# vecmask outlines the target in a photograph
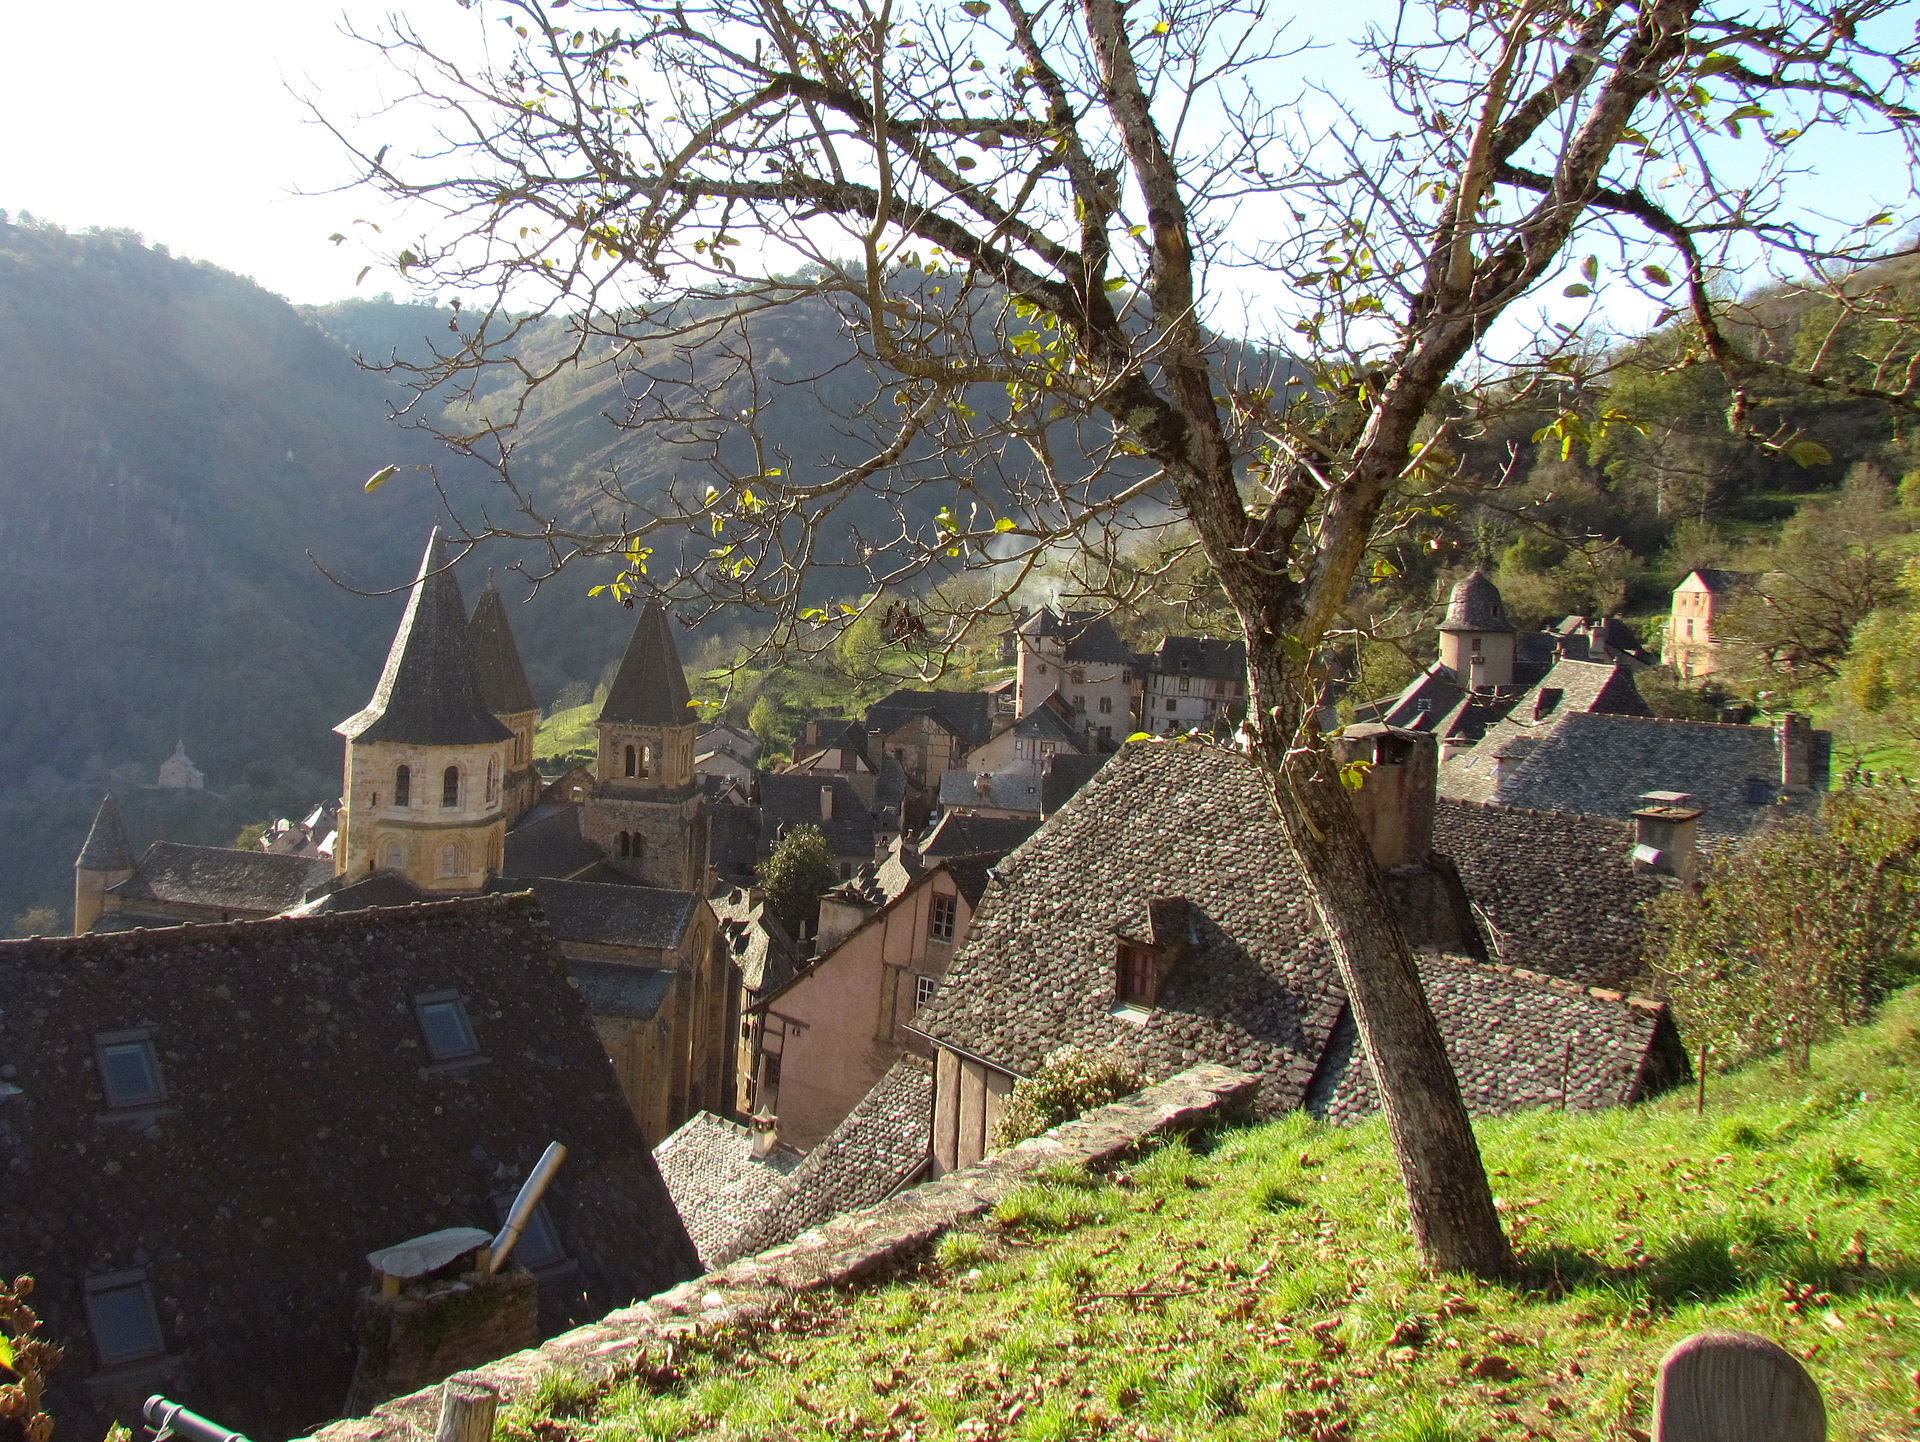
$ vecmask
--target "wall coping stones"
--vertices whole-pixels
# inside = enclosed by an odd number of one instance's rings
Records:
[[[1044,1169],[1059,1165],[1094,1165],[1122,1156],[1150,1137],[1192,1128],[1206,1119],[1244,1116],[1261,1084],[1254,1075],[1216,1065],[1199,1065],[1012,1148],[871,1206],[841,1215],[787,1243],[707,1275],[465,1374],[497,1389],[504,1404],[530,1393],[542,1376],[556,1370],[609,1374],[653,1345],[768,1314],[796,1292],[850,1284],[917,1252],[959,1223],[985,1213]],[[338,1421],[314,1433],[312,1442],[428,1442],[435,1434],[441,1392],[437,1386],[389,1401],[365,1417]]]

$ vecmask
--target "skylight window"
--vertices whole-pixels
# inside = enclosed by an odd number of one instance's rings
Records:
[[[90,1278],[86,1283],[85,1304],[89,1327],[101,1366],[108,1367],[160,1356],[164,1350],[150,1285],[143,1269]]]
[[[108,1106],[116,1108],[150,1106],[165,1100],[165,1091],[149,1028],[95,1034],[94,1040],[96,1062]]]
[[[538,1271],[559,1265],[568,1260],[566,1251],[560,1240],[545,1201],[535,1205],[511,1254],[511,1260],[531,1271]],[[504,1224],[515,1194],[503,1193],[493,1199],[498,1219]]]
[[[455,992],[432,992],[416,996],[414,1002],[417,1018],[431,1058],[435,1061],[450,1061],[477,1055],[479,1049],[461,997]]]

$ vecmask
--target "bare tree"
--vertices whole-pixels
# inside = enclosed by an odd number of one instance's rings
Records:
[[[687,613],[744,602],[767,616],[769,645],[807,648],[846,615],[878,610],[893,633],[951,646],[1047,559],[1071,550],[1129,597],[1161,568],[1136,564],[1142,534],[1173,532],[1202,553],[1247,633],[1252,704],[1245,734],[1329,934],[1399,1159],[1420,1254],[1431,1267],[1496,1274],[1510,1262],[1468,1117],[1408,949],[1316,725],[1316,655],[1389,540],[1418,541],[1488,407],[1550,402],[1601,362],[1574,313],[1622,291],[1665,301],[1740,397],[1755,378],[1797,371],[1736,320],[1723,283],[1776,253],[1805,285],[1840,284],[1875,236],[1792,209],[1797,158],[1821,137],[1872,129],[1909,142],[1914,44],[1892,2],[1412,0],[1336,55],[1298,46],[1258,0],[705,0],[486,0],[508,29],[505,58],[469,69],[402,29],[377,38],[440,117],[443,143],[406,158],[358,145],[371,183],[437,212],[425,238],[394,258],[418,281],[482,294],[442,356],[417,370],[424,418],[500,473],[496,498],[453,498],[470,531],[544,546],[538,576],[585,556],[626,556],[616,594],[658,586]],[[623,424],[656,443],[656,474],[606,474],[592,494],[559,506],[512,472],[514,425],[598,365],[624,376]],[[930,580],[991,565],[997,599],[949,616],[927,597]],[[1814,363],[1801,378],[1911,406],[1912,373],[1830,376]],[[784,351],[795,313],[831,321],[846,349],[828,360]],[[794,395],[833,414],[831,440],[792,449]],[[1521,319],[1516,305],[1565,284],[1556,318]],[[1278,345],[1248,334],[1249,296],[1273,311]],[[540,318],[565,317],[566,345],[531,345]],[[1730,423],[1781,449],[1796,436],[1756,430],[1736,404]],[[821,566],[843,584],[844,607],[819,603]],[[1852,219],[1905,222],[1911,193],[1901,184],[1885,215]],[[1596,422],[1567,409],[1551,429],[1585,435]]]

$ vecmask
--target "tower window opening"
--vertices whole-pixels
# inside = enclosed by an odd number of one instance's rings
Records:
[[[404,808],[410,806],[410,768],[403,764],[395,769],[394,803],[396,807]]]
[[[490,806],[499,799],[501,769],[499,756],[497,754],[489,758],[486,783],[486,801]]]
[[[448,766],[443,774],[443,787],[442,804],[443,808],[456,808],[459,804],[460,775],[458,766]]]
[[[625,747],[624,756],[624,776],[629,777],[635,777],[638,773],[637,748],[630,744]]]
[[[624,859],[631,856],[631,840],[630,833],[623,831],[618,834],[618,855]]]
[[[649,744],[641,746],[640,770],[638,774],[642,777],[650,776],[655,760],[653,747]]]

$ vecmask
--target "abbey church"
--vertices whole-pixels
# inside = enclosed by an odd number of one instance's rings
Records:
[[[707,805],[693,768],[697,717],[664,609],[656,598],[644,604],[597,722],[597,759],[591,778],[578,769],[545,786],[532,763],[538,712],[501,598],[490,579],[470,617],[437,533],[429,543],[384,667],[367,705],[334,728],[345,740],[344,779],[331,867],[319,858],[157,842],[135,862],[111,797],[104,801],[76,865],[75,932],[335,912],[502,891],[534,891],[648,1142],[657,1142],[697,1111],[730,1109],[737,987],[711,904]]]

